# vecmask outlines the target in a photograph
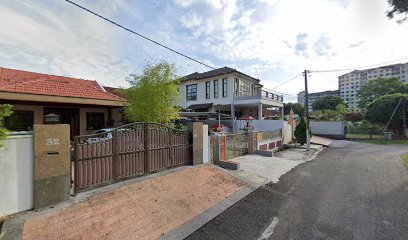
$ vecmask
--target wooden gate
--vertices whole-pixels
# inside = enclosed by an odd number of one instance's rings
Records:
[[[112,183],[118,181],[143,175],[164,169],[182,165],[191,164],[192,160],[192,153],[191,138],[188,131],[174,129],[170,127],[157,123],[133,123],[114,129],[110,132],[74,137],[74,190],[77,192]]]

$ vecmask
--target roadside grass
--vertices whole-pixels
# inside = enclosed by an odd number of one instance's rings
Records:
[[[346,136],[347,139],[365,139],[363,140],[369,139],[383,139],[383,136],[381,135],[371,135],[371,138],[369,134],[359,134],[347,133]]]
[[[373,144],[382,145],[408,145],[408,140],[359,140],[359,142],[369,143]]]
[[[408,153],[402,155],[400,155],[401,159],[402,159],[402,163],[407,170],[408,170]]]

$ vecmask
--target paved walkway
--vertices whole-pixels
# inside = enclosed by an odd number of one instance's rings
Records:
[[[250,180],[261,185],[271,182],[275,183],[278,182],[280,177],[291,170],[293,168],[300,164],[310,160],[314,157],[317,150],[322,147],[313,144],[311,151],[307,153],[306,149],[300,148],[292,148],[278,152],[274,153],[274,157],[269,157],[258,155],[244,155],[230,160],[240,163],[240,169],[237,174]]]
[[[135,239],[156,239],[180,225],[188,221],[244,187],[244,183],[219,170],[209,166],[201,166],[187,169],[177,172],[96,195],[86,201],[64,209],[33,217],[25,222],[23,232],[23,239]]]
[[[312,138],[310,140],[311,143],[320,144],[318,145],[328,146],[334,141],[333,139],[317,136],[312,136]]]

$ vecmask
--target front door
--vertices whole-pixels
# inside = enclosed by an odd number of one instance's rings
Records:
[[[57,107],[59,108],[51,107],[45,107],[44,110],[44,115],[53,114],[60,116],[60,124],[69,124],[70,126],[70,133],[71,139],[75,136],[79,135],[80,131],[79,130],[79,109],[77,108],[69,108]]]

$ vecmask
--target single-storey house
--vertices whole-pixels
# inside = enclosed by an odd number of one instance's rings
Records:
[[[71,137],[77,135],[91,134],[99,129],[119,126],[123,124],[123,119],[121,111],[122,107],[126,105],[126,100],[112,93],[107,91],[96,80],[88,80],[45,74],[18,70],[0,67],[0,104],[12,104],[14,113],[11,117],[6,118],[5,123],[6,128],[12,131],[27,131],[31,130],[34,124],[43,124],[54,123],[69,124],[71,127]]]

